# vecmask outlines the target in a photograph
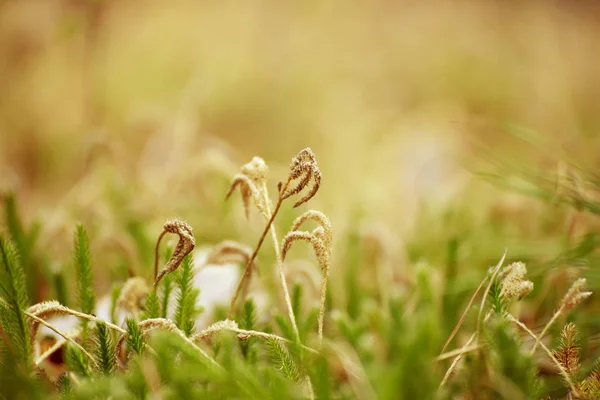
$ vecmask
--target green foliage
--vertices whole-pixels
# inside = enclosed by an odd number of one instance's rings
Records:
[[[522,349],[522,344],[515,331],[503,318],[495,317],[489,322],[485,331],[487,340],[490,346],[492,380],[496,384],[492,386],[499,388],[507,384],[502,382],[510,382],[511,387],[518,390],[527,399],[538,398],[539,394],[539,385],[537,381],[536,370],[532,357]]]
[[[155,290],[151,290],[146,298],[143,312],[142,319],[158,318],[161,314],[160,309],[159,299],[157,294]]]
[[[244,302],[242,314],[239,325],[241,329],[250,330],[256,330],[256,310],[253,299],[249,299]],[[256,339],[252,337],[247,339],[239,342],[242,355],[250,362],[254,364],[257,360],[257,353],[254,345]]]
[[[169,313],[169,304],[172,292],[174,287],[173,282],[173,275],[167,273],[163,278],[160,283],[162,290],[160,298],[161,302],[161,308],[160,317],[167,318]]]
[[[359,315],[360,301],[360,286],[358,280],[358,272],[360,267],[361,251],[359,233],[351,230],[346,239],[346,243],[344,247],[347,251],[344,274],[345,292],[347,294],[346,303],[346,309],[348,314],[351,318],[355,318]]]
[[[288,379],[294,382],[298,382],[300,379],[300,373],[296,364],[289,351],[279,341],[272,339],[266,339],[266,345],[271,363]]]
[[[274,320],[275,318],[275,321],[282,333],[282,336],[290,340],[295,340],[295,334],[292,326],[287,316],[285,317],[281,315],[275,315]]]
[[[321,356],[316,359],[314,363],[314,368],[310,368],[311,374],[311,381],[312,379],[315,394],[315,398],[319,400],[327,400],[332,398],[332,384],[333,378],[331,375],[327,361],[324,357]]]
[[[95,356],[98,372],[107,376],[112,374],[116,367],[115,347],[109,330],[105,323],[99,321],[96,325],[94,332],[95,350]]]
[[[124,380],[117,376],[105,376],[92,380],[88,380],[83,384],[78,386],[68,398],[72,400],[81,400],[94,399],[101,400],[110,398],[116,400],[131,400],[131,393],[127,390],[127,386]]]
[[[78,305],[82,312],[89,314],[94,312],[96,300],[94,285],[94,281],[91,260],[89,240],[85,228],[81,225],[77,225],[74,235],[74,263],[77,277],[78,289]]]
[[[35,379],[30,363],[27,321],[22,312],[29,304],[26,273],[31,271],[18,257],[19,251],[33,255],[27,233],[18,217],[13,199],[8,230],[11,241],[0,236],[0,324],[0,398],[46,398],[179,399],[308,399],[311,389],[316,399],[376,398],[386,400],[450,398],[514,399],[564,396],[569,391],[559,375],[538,375],[528,345],[505,319],[508,311],[534,328],[547,321],[559,298],[553,288],[572,275],[586,275],[593,291],[599,285],[600,241],[592,221],[571,239],[560,235],[565,221],[540,205],[545,221],[527,221],[527,241],[501,217],[495,220],[471,204],[463,205],[461,200],[452,209],[432,212],[425,207],[419,212],[414,235],[407,240],[406,254],[386,253],[390,269],[387,282],[379,282],[383,258],[377,253],[383,244],[372,245],[373,236],[365,236],[360,224],[352,224],[341,241],[332,265],[327,298],[326,330],[322,348],[317,341],[318,296],[307,285],[290,284],[291,304],[298,326],[300,342],[296,340],[287,312],[279,313],[279,285],[272,285],[268,268],[274,254],[259,254],[261,281],[267,285],[263,294],[273,294],[268,309],[248,298],[235,320],[241,329],[264,332],[262,338],[225,332],[193,338],[199,294],[194,285],[191,255],[143,299],[144,309],[125,320],[128,359],[118,369],[114,342],[118,328],[106,323],[96,323],[91,341],[87,332],[68,331],[94,358],[70,344],[63,349],[67,373],[60,377],[55,389]],[[489,264],[506,244],[511,257],[529,263],[539,296],[532,307],[509,307],[501,295],[501,281],[493,281],[482,315],[492,314],[478,323],[481,290],[446,353],[462,346],[475,331],[474,342],[440,391],[440,384],[453,359],[447,355],[437,359],[445,342]],[[78,306],[84,313],[94,313],[96,298],[105,297],[109,282],[105,273],[95,288],[87,232],[78,225],[74,240]],[[579,351],[582,372],[574,382],[594,399],[600,391],[600,374],[595,370],[589,372],[597,355],[593,343]],[[152,265],[153,241],[148,239],[149,225],[134,216],[123,219],[137,245],[139,265]],[[65,303],[71,288],[69,279],[61,273],[48,274],[50,293]],[[582,334],[589,338],[600,326],[589,310],[568,314],[583,324]],[[139,323],[147,319],[169,317],[182,332],[165,332],[171,325],[158,320],[146,325],[151,331],[142,332]],[[110,310],[113,324],[120,288],[113,283]],[[212,322],[226,319],[227,306],[214,313]],[[555,340],[559,323],[547,333],[543,341]],[[52,259],[40,249],[35,258]],[[505,244],[508,233],[519,243]],[[576,210],[586,209],[586,203],[573,204]],[[150,269],[140,269],[141,276],[147,279]],[[264,337],[271,334],[281,336],[285,341]],[[173,248],[167,248],[164,258],[169,260]],[[555,225],[546,235],[548,220]],[[287,225],[292,223],[294,214],[289,212]],[[593,298],[585,307],[594,308]],[[563,345],[556,350],[568,354]],[[540,350],[535,358],[546,357]],[[277,227],[287,226],[279,219]]]
[[[506,310],[506,306],[505,301],[501,295],[501,282],[497,279],[495,279],[491,286],[487,299],[488,303],[489,303],[491,308],[495,313],[499,315],[503,315]]]
[[[121,293],[122,287],[122,285],[113,285],[112,290],[111,288],[110,309],[110,318],[112,322],[116,322],[116,314],[117,302]]]
[[[185,257],[177,274],[176,281],[178,290],[177,305],[174,317],[175,324],[189,337],[194,332],[195,318],[202,311],[197,305],[199,290],[193,287],[193,282],[194,278],[192,270],[193,266],[193,261],[192,254]]]
[[[125,378],[126,385],[128,390],[133,396],[136,399],[140,400],[144,400],[148,398],[148,387],[144,373],[142,369],[142,360],[138,358],[135,358],[129,362],[128,366],[129,370]]]
[[[20,256],[20,261],[23,269],[31,279],[27,283],[28,290],[29,294],[32,298],[36,298],[36,291],[38,288],[40,277],[38,276],[40,272],[33,260],[35,243],[37,241],[40,229],[40,224],[34,223],[28,230],[25,226],[19,215],[16,199],[13,193],[7,193],[4,197],[5,220],[9,235],[11,240],[15,246]]]
[[[145,341],[143,333],[139,327],[138,323],[132,318],[127,318],[126,321],[127,333],[126,340],[129,350],[137,354],[141,354],[143,350]]]
[[[0,282],[0,293],[2,296],[0,303],[0,325],[8,338],[9,338],[12,351],[18,361],[23,362],[28,360],[31,352],[29,338],[29,332],[24,311],[29,305],[29,300],[26,283],[26,277],[21,265],[17,251],[11,242],[0,236],[0,260],[2,267],[4,279]]]
[[[295,283],[292,288],[292,298],[291,298],[294,315],[302,315],[302,308],[301,310],[303,292],[302,285],[298,283]]]
[[[70,344],[66,345],[64,350],[65,358],[65,362],[67,367],[69,371],[72,371],[82,377],[89,377],[93,374],[91,372],[90,361],[80,349]]]
[[[65,281],[65,276],[64,271],[60,270],[53,273],[52,276],[52,280],[54,288],[55,296],[56,299],[60,304],[67,305],[69,304],[69,299],[67,293],[67,285]]]
[[[67,373],[63,373],[59,378],[57,382],[57,385],[60,398],[67,398],[73,391],[73,387],[72,382]]]

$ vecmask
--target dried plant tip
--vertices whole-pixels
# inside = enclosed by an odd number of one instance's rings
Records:
[[[561,301],[559,307],[550,320],[545,326],[539,336],[540,339],[543,338],[550,327],[563,313],[573,308],[586,299],[591,296],[592,292],[583,292],[582,290],[586,282],[585,278],[580,278],[573,283]],[[530,353],[533,354],[539,344],[537,340]]]
[[[184,259],[195,247],[195,240],[193,234],[193,229],[186,222],[176,219],[165,222],[163,230],[157,242],[155,254],[155,275],[158,258],[158,247],[162,237],[166,232],[175,234],[179,236],[179,240],[174,251],[172,256],[165,266],[155,277],[154,287],[156,287],[164,275],[172,272],[176,270]]]
[[[501,279],[501,290],[500,295],[505,299],[511,301],[516,301],[520,300],[527,295],[533,290],[533,282],[526,279],[527,271],[525,264],[521,262],[515,262],[506,267],[499,275],[499,279]]]
[[[583,287],[585,286],[586,280],[585,278],[580,278],[574,282],[562,300],[560,304],[560,308],[566,311],[571,309],[575,307],[586,299],[592,295],[592,292],[586,292],[582,291]]]
[[[559,349],[553,352],[554,356],[560,363],[571,378],[575,379],[580,369],[580,362],[579,357],[580,349],[578,341],[578,333],[576,325],[572,323],[568,323],[562,330],[561,335],[560,345]]]
[[[253,180],[247,176],[242,174],[237,174],[234,179],[226,196],[227,200],[239,185],[244,206],[246,218],[249,218],[250,200],[252,199],[259,210],[263,215],[265,212],[265,208],[262,202],[260,192]]]
[[[143,320],[138,324],[143,333],[147,333],[153,330],[159,329],[177,333],[184,338],[185,335],[179,329],[171,320],[163,318],[154,318],[150,319]]]
[[[224,330],[235,331],[239,329],[237,324],[234,320],[224,319],[226,320],[219,321],[211,325],[205,329],[200,332],[196,334],[192,337],[192,341],[195,342],[201,340],[209,340],[217,333]]]
[[[305,148],[296,155],[292,160],[290,167],[290,172],[286,185],[279,185],[280,197],[285,199],[301,192],[309,184],[312,178],[314,182],[307,194],[295,203],[293,207],[297,207],[309,201],[317,192],[320,186],[322,177],[321,172],[317,164],[316,157],[310,148]],[[296,184],[290,187],[291,181],[298,180]],[[281,193],[282,189],[285,192]]]
[[[218,244],[208,256],[204,264],[215,264],[217,265],[232,262],[239,262],[248,263],[252,255],[252,249],[249,247],[238,242],[226,240]]]
[[[261,181],[266,179],[268,174],[269,169],[267,165],[263,159],[259,157],[254,157],[250,162],[246,164],[241,167],[242,173],[247,176],[254,181]]]
[[[137,313],[142,307],[142,303],[149,292],[149,289],[144,279],[140,277],[134,277],[127,280],[124,284],[116,304],[117,308],[132,314]]]
[[[260,184],[265,183],[268,172],[268,166],[261,157],[255,157],[248,163],[243,165],[241,169],[242,173],[235,176],[226,197],[227,200],[239,185],[244,206],[246,218],[248,218],[251,198],[253,200],[258,210],[265,218],[269,218],[266,205],[260,190]]]
[[[313,230],[312,234],[322,240],[325,247],[326,247],[331,251],[333,233],[331,224],[329,220],[325,214],[319,211],[315,210],[309,210],[297,218],[293,223],[291,230],[294,231],[298,231],[301,226],[306,222],[312,220],[317,222],[321,225],[314,230]]]

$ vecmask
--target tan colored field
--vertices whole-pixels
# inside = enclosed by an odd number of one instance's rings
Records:
[[[549,205],[485,183],[471,173],[491,164],[510,181],[510,172],[493,163],[496,156],[520,173],[530,167],[551,175],[565,167],[594,174],[600,163],[600,6],[593,2],[545,1],[431,1],[325,2],[232,1],[0,0],[0,192],[14,191],[24,222],[41,221],[38,247],[59,260],[51,268],[68,268],[74,224],[82,221],[91,236],[97,289],[106,294],[114,281],[126,279],[124,263],[148,279],[154,255],[148,252],[166,219],[177,216],[193,225],[197,243],[206,246],[231,238],[253,246],[265,225],[255,212],[246,223],[238,192],[227,203],[223,200],[233,175],[256,154],[270,165],[269,183],[273,194],[278,180],[285,179],[292,156],[309,146],[316,155],[323,177],[322,187],[309,206],[327,213],[334,227],[332,282],[334,304],[340,308],[352,296],[341,289],[355,254],[351,235],[359,233],[361,269],[355,271],[369,295],[380,296],[382,282],[405,297],[410,312],[418,301],[411,294],[424,270],[442,293],[448,271],[444,270],[452,242],[458,241],[458,275],[448,295],[457,297],[443,312],[445,338],[451,330],[488,265],[496,262],[506,247],[511,260],[523,259],[534,264],[537,300],[523,306],[523,319],[540,329],[554,303],[553,289],[566,290],[574,271],[545,272],[568,262],[558,258],[587,234],[594,235],[598,227],[595,216]],[[276,223],[281,234],[298,214],[287,204]],[[600,287],[600,274],[587,275],[593,288]],[[376,277],[370,266],[376,264],[390,275]],[[261,261],[272,265],[275,256],[267,253]],[[441,295],[435,300],[440,307],[450,301]]]

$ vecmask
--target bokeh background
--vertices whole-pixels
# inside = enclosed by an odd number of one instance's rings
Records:
[[[481,163],[496,155],[550,170],[557,167],[552,158],[564,150],[586,165],[597,166],[598,134],[600,127],[600,7],[593,2],[543,1],[522,2],[314,1],[293,2],[52,0],[4,0],[0,2],[0,184],[3,192],[13,192],[26,225],[39,221],[39,246],[53,256],[40,262],[57,270],[70,265],[73,224],[82,221],[91,235],[100,288],[106,291],[114,279],[124,279],[131,264],[141,274],[150,275],[153,243],[165,220],[176,216],[191,222],[200,243],[209,244],[232,238],[253,245],[263,226],[257,214],[245,221],[239,198],[222,201],[232,175],[256,154],[270,164],[272,186],[286,176],[289,159],[308,145],[315,151],[325,180],[311,206],[329,214],[336,230],[336,276],[341,279],[348,264],[343,261],[358,243],[382,250],[393,282],[411,281],[410,271],[421,261],[437,269],[455,248],[456,262],[467,272],[457,289],[467,293],[481,278],[482,271],[508,248],[510,257],[538,259],[558,255],[557,239],[565,231],[566,211],[541,207],[535,200],[499,189],[473,175]],[[277,224],[282,232],[298,212],[286,208]]]

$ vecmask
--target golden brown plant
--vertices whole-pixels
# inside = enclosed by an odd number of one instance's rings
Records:
[[[273,222],[284,200],[302,192],[313,181],[306,194],[293,205],[297,207],[309,201],[318,191],[322,177],[313,152],[310,148],[305,148],[294,157],[290,165],[290,171],[285,182],[278,182],[278,200],[273,210],[266,186],[267,167],[262,159],[256,158],[242,168],[242,175],[237,176],[232,185],[231,193],[237,185],[242,185],[242,197],[247,211],[250,197],[254,196],[254,201],[261,214],[267,219],[267,223],[251,256],[248,261],[232,298],[227,319],[232,319],[237,298],[239,297],[251,272],[253,263],[269,231],[270,231],[276,255],[278,273],[284,296],[289,318],[294,332],[296,341],[300,343],[300,336],[283,268],[283,259],[280,251],[278,237]],[[314,398],[310,377],[306,376],[309,397]]]
[[[551,326],[563,313],[568,311],[575,307],[586,299],[591,296],[592,292],[582,290],[586,282],[585,278],[580,278],[573,283],[561,301],[557,310],[541,332],[538,339],[531,350],[532,355],[535,351],[538,344],[538,340],[543,338],[543,337]]]
[[[252,253],[252,249],[248,246],[242,244],[238,242],[229,240],[225,240],[215,246],[208,256],[203,265],[213,264],[218,265],[233,262],[242,262],[245,264],[250,260]]]
[[[295,241],[302,240],[310,242],[312,245],[318,260],[322,273],[322,281],[320,294],[321,300],[318,324],[318,331],[319,343],[322,344],[326,300],[327,280],[329,272],[330,260],[332,249],[332,229],[331,224],[327,217],[322,213],[314,210],[309,210],[295,220],[291,229],[286,235],[282,242],[282,261],[284,261],[291,246]],[[298,231],[302,224],[310,220],[317,221],[320,225],[311,232],[303,231]]]
[[[533,291],[533,282],[526,279],[527,270],[525,264],[521,262],[514,262],[509,265],[499,274],[498,278],[501,282],[501,289],[500,296],[507,301],[518,301]]]
[[[246,218],[250,217],[249,216],[250,201],[253,200],[255,205],[262,215],[267,219],[269,218],[264,197],[261,192],[262,188],[262,183],[266,181],[266,177],[268,173],[268,167],[262,158],[258,157],[254,157],[252,161],[241,167],[242,173],[235,176],[226,197],[227,200],[239,185],[244,206]]]
[[[298,340],[299,334],[283,269],[282,261],[277,236],[273,222],[284,200],[301,192],[313,180],[313,184],[305,195],[293,205],[296,207],[310,200],[317,193],[321,180],[321,173],[318,167],[314,154],[310,148],[306,148],[297,154],[292,160],[287,181],[278,183],[278,198],[275,208],[271,211],[271,205],[266,188],[266,173],[268,169],[262,160],[256,158],[243,169],[243,174],[247,179],[234,180],[232,187],[239,185],[244,181],[246,186],[245,205],[249,200],[249,193],[257,193],[262,197],[262,201],[254,202],[268,221],[251,256],[246,265],[231,302],[228,318],[232,318],[236,301],[243,288],[245,280],[249,277],[253,262],[257,255],[268,232],[271,232],[278,263],[278,271],[291,323]],[[256,189],[256,183],[260,184],[261,189],[252,190],[251,182]],[[259,208],[258,204],[264,205]],[[244,198],[244,191],[241,192]]]
[[[227,331],[236,333],[239,340],[247,340],[252,337],[275,340],[281,342],[290,343],[290,340],[277,335],[259,331],[240,329],[235,321],[226,319],[226,320],[219,321],[192,336],[191,340],[194,342],[199,341],[205,341],[210,339],[220,332]],[[303,345],[299,345],[304,349],[316,354],[317,351],[309,347]]]
[[[192,228],[185,222],[177,219],[173,219],[166,222],[163,227],[163,230],[159,236],[155,248],[154,283],[154,287],[156,287],[164,275],[172,272],[176,270],[184,259],[195,247],[195,241]],[[179,240],[173,253],[173,254],[163,269],[158,273],[158,253],[160,242],[166,233],[172,233],[179,236]]]

